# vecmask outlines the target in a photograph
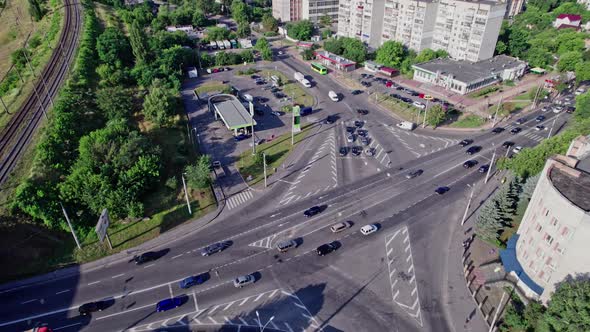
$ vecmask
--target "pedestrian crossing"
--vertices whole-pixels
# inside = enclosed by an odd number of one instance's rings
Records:
[[[247,190],[237,193],[226,199],[226,207],[230,210],[235,208],[253,198],[253,195],[252,190],[248,189]]]
[[[544,131],[530,131],[524,132],[524,129],[523,131],[524,133],[520,135],[523,136],[534,141],[539,142],[546,138],[547,137],[542,134]],[[504,129],[508,131],[512,130],[514,128],[519,127],[518,125],[514,124],[510,124],[504,127]]]

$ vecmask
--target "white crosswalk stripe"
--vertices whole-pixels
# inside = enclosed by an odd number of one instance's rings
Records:
[[[233,209],[246,202],[252,198],[253,196],[252,190],[248,189],[248,190],[243,191],[232,196],[226,199],[226,205],[229,210]]]

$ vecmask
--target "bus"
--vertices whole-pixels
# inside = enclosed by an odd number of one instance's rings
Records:
[[[314,63],[312,61],[311,66],[312,70],[313,70],[323,75],[327,74],[328,72],[327,68],[321,65],[322,64]]]

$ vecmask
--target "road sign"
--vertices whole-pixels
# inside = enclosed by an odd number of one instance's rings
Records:
[[[102,212],[100,216],[97,224],[95,228],[95,230],[98,236],[100,241],[103,242],[105,237],[107,234],[107,230],[110,223],[110,219],[108,214],[108,210],[105,208]]]
[[[300,107],[298,106],[293,106],[292,110],[293,114],[293,118],[292,131],[295,132],[300,132],[301,130],[301,124]]]

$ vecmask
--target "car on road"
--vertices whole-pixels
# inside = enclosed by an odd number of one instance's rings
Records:
[[[445,186],[440,186],[442,187],[438,187],[435,191],[437,194],[442,195],[450,190],[450,188]]]
[[[546,117],[542,115],[540,115],[536,117],[535,120],[536,122],[540,122],[546,119]]]
[[[182,305],[182,303],[181,298],[177,297],[173,297],[175,298],[171,298],[159,301],[156,305],[156,311],[158,312],[162,312],[170,310],[178,307]]]
[[[369,235],[377,231],[378,229],[378,227],[374,224],[370,224],[368,225],[362,226],[360,230],[361,234],[365,235]]]
[[[561,106],[555,106],[553,110],[553,113],[560,113],[563,109],[563,107]]]
[[[253,284],[255,281],[255,279],[253,275],[249,274],[248,275],[240,276],[234,279],[233,283],[234,287],[239,288],[241,288],[250,284]]]
[[[190,276],[180,281],[179,284],[180,288],[185,289],[189,288],[193,286],[203,284],[208,278],[207,279],[207,274],[202,274],[194,276]]]
[[[336,92],[332,91],[329,91],[328,95],[329,97],[332,101],[337,102],[339,101],[339,96]]]
[[[355,135],[353,134],[349,134],[347,137],[347,142],[351,143],[355,141]]]
[[[341,156],[343,157],[346,156],[348,152],[348,148],[346,147],[341,147],[339,150],[340,157]]]
[[[364,124],[364,122],[359,120],[355,120],[354,122],[354,126],[358,128],[361,128]]]
[[[288,239],[288,240],[279,241],[276,245],[277,250],[280,252],[286,252],[292,248],[296,248],[297,247],[297,243],[296,241],[292,239]]]
[[[409,172],[406,176],[407,179],[411,179],[421,175],[423,172],[423,170],[419,169],[417,170],[416,170]]]
[[[348,221],[344,221],[346,222],[340,222],[331,226],[330,229],[332,233],[337,233],[345,230],[351,227],[351,223]]]
[[[347,126],[346,128],[346,132],[350,133],[351,134],[355,132],[356,128],[357,127]]]
[[[474,142],[473,141],[472,139],[465,139],[460,142],[459,143],[460,146],[464,147]]]
[[[353,95],[358,95],[363,93],[363,91],[361,90],[354,90],[350,93]]]
[[[515,143],[510,141],[505,141],[502,145],[502,147],[507,149],[513,146],[514,146]]]
[[[527,120],[526,118],[521,118],[517,119],[515,123],[518,125],[520,125],[524,124]]]
[[[328,115],[324,121],[325,124],[331,124],[335,123],[336,119],[336,117],[330,115],[329,117]]]
[[[322,210],[323,209],[319,206],[312,206],[312,207],[304,211],[304,216],[309,217],[311,217],[321,212]]]
[[[517,154],[524,148],[521,146],[516,146],[517,147],[514,147],[513,151],[516,155]]]
[[[332,242],[332,243],[323,244],[316,248],[316,252],[318,255],[319,256],[323,256],[332,252],[336,250],[337,248],[336,244]]]
[[[363,149],[362,148],[358,146],[354,146],[353,148],[352,146],[352,151],[351,151],[353,155],[358,156],[361,154]]]
[[[541,131],[545,129],[545,126],[541,125],[537,125],[535,128],[536,131]]]
[[[497,134],[503,132],[505,129],[501,127],[497,127],[493,129],[492,132],[492,133]]]
[[[510,132],[512,134],[518,134],[521,130],[522,132],[522,128],[518,127],[513,128]]]
[[[466,168],[470,168],[478,164],[478,161],[476,160],[468,160],[464,162],[463,167]]]
[[[256,80],[256,79],[260,79],[260,76],[253,74],[255,75],[251,75],[250,78]]]
[[[222,251],[227,248],[229,244],[225,242],[219,242],[211,244],[205,247],[201,250],[201,255],[204,256],[208,256]]]
[[[363,136],[361,137],[360,138],[360,142],[364,145],[366,146],[370,144],[370,141],[368,137],[364,136]]]
[[[489,167],[489,165],[485,164],[487,165],[482,165],[478,170],[479,173],[484,173],[488,171]]]
[[[85,316],[90,314],[94,312],[101,311],[107,308],[108,306],[108,302],[106,301],[95,301],[97,302],[92,302],[86,303],[82,305],[78,308],[78,311],[80,315]]]
[[[357,109],[357,113],[361,115],[366,115],[370,112],[368,110],[364,109]]]
[[[481,146],[472,146],[466,150],[466,152],[469,156],[470,155],[474,154],[480,151],[481,150]]]
[[[150,251],[134,257],[134,261],[137,265],[141,265],[148,262],[158,259],[159,257],[158,253],[151,251]]]
[[[234,140],[237,141],[241,141],[249,137],[245,134],[239,134],[235,136],[234,135]]]

